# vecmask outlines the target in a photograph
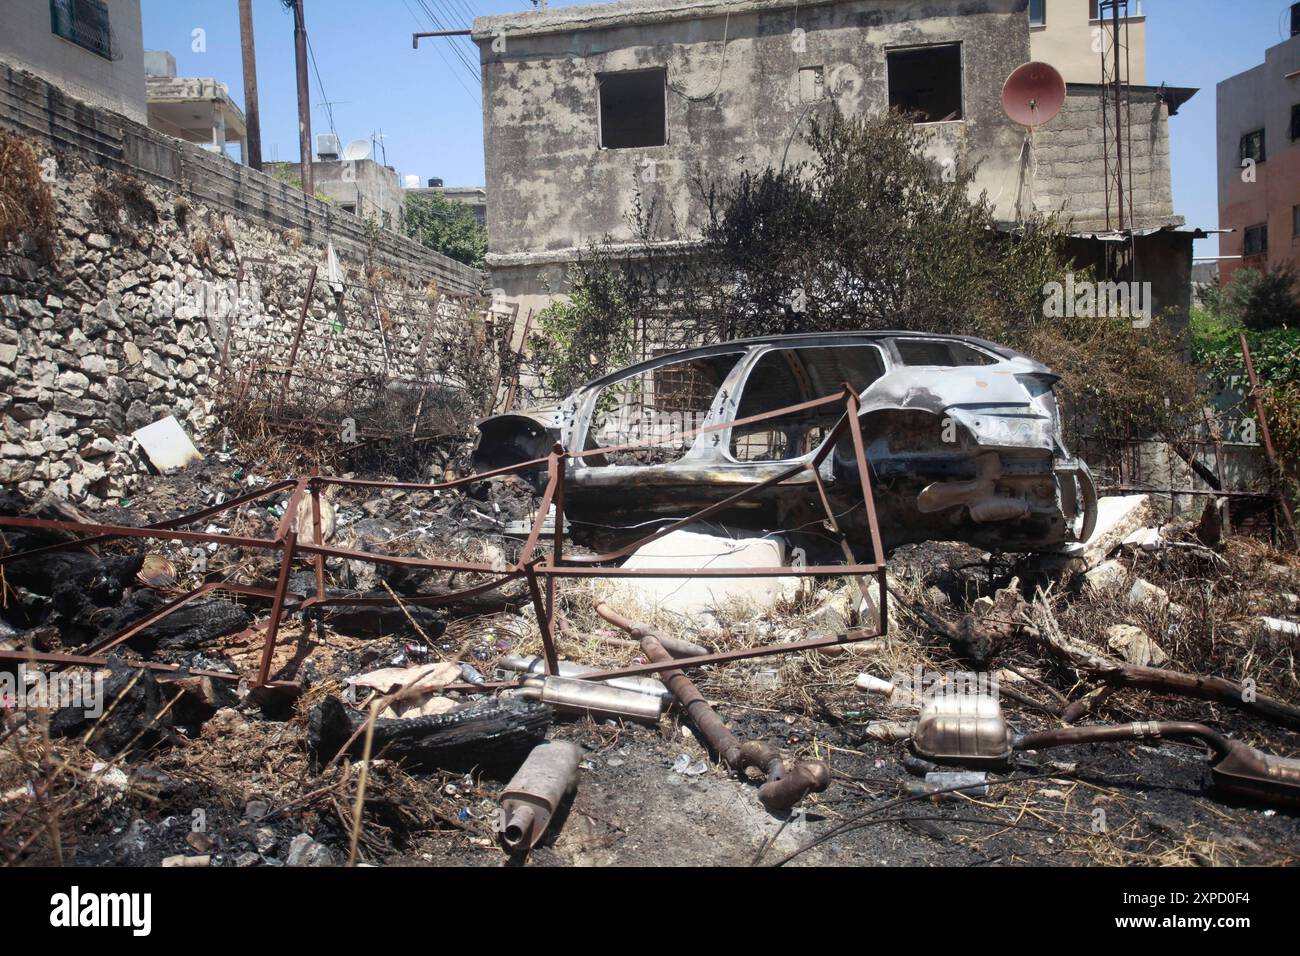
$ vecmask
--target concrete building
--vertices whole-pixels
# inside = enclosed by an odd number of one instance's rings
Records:
[[[487,198],[486,189],[480,186],[468,187],[444,187],[440,178],[430,178],[426,186],[409,186],[404,189],[405,195],[416,195],[439,194],[448,201],[469,206],[479,224],[486,227],[487,221]],[[409,177],[416,181],[414,177]]]
[[[4,0],[3,27],[0,31],[0,59],[14,67],[31,72],[78,100],[124,115],[138,122],[146,122],[146,99],[140,0]]]
[[[364,219],[370,218],[385,228],[396,229],[401,221],[402,191],[396,171],[369,158],[354,160],[332,159],[317,159],[312,166],[314,185],[317,194],[344,210]],[[283,170],[282,175],[297,179],[301,178],[301,163],[269,163],[264,165]]]
[[[1222,262],[1221,275],[1225,283],[1242,266],[1263,269],[1289,262],[1300,267],[1300,3],[1291,8],[1291,38],[1266,50],[1264,63],[1217,84],[1217,149],[1220,228],[1234,230],[1220,238],[1220,254],[1228,258]]]
[[[211,78],[176,77],[176,59],[167,51],[144,51],[148,124],[155,129],[224,154],[228,145],[239,145],[241,161],[246,162],[246,128],[244,114],[231,98],[226,84]]]
[[[1078,232],[1108,230],[1099,63],[1089,82],[1072,82],[1061,114],[1029,138],[1003,111],[1000,92],[1009,73],[1036,55],[1027,0],[936,0],[923,4],[901,0],[625,0],[613,3],[477,18],[471,35],[481,50],[489,255],[492,284],[526,308],[541,307],[565,287],[565,271],[589,241],[632,242],[626,216],[638,192],[658,205],[687,236],[697,232],[705,213],[691,184],[695,177],[724,180],[741,169],[796,163],[810,156],[801,137],[811,114],[830,111],[832,101],[851,116],[896,106],[920,112],[933,139],[931,151],[940,165],[979,165],[975,188],[987,192],[999,218],[1011,223],[1033,210],[1062,212]],[[1131,87],[1131,219],[1125,225],[1150,232],[1190,269],[1191,237],[1167,229],[1182,225],[1172,206],[1167,118],[1196,91],[1138,86]],[[1081,44],[1091,35],[1087,20],[1071,21]],[[1058,3],[1067,11],[1066,0],[1049,0],[1045,13],[1050,20]]]
[[[1101,81],[1103,55],[1109,60],[1112,55],[1110,20],[1110,8],[1099,9],[1099,0],[1029,0],[1031,55],[1034,60],[1053,64],[1069,83],[1097,83]],[[1146,23],[1141,0],[1129,0],[1127,16],[1122,8],[1121,51],[1126,77],[1131,84],[1142,85],[1146,83]],[[1103,12],[1107,23],[1101,22]]]
[[[485,187],[442,187],[442,193],[447,200],[469,206],[480,224],[486,226],[487,214],[487,193]]]

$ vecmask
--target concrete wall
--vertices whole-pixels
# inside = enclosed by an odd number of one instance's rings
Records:
[[[1031,53],[1034,60],[1050,64],[1060,71],[1068,83],[1100,83],[1102,50],[1113,56],[1109,30],[1101,31],[1101,23],[1090,19],[1090,0],[1045,0],[1045,23],[1040,26],[1031,26]],[[1127,18],[1128,60],[1125,70],[1130,84],[1146,85],[1146,17],[1141,15],[1141,3],[1137,0],[1130,0],[1131,15]]]
[[[694,177],[724,181],[740,170],[809,159],[802,137],[811,114],[829,110],[831,97],[848,114],[876,111],[888,105],[887,53],[894,48],[960,42],[963,62],[964,117],[959,121],[927,124],[936,161],[980,164],[975,189],[986,191],[1002,220],[1030,210],[1064,210],[1081,229],[1105,226],[1099,91],[1094,87],[1074,86],[1063,115],[1036,134],[1037,163],[1024,161],[1025,133],[1002,112],[1001,88],[1009,72],[1032,56],[1026,0],[937,0],[925,4],[892,0],[824,0],[795,4],[781,0],[726,4],[712,0],[632,0],[622,3],[477,19],[473,33],[481,53],[491,282],[527,307],[540,306],[563,287],[565,267],[592,240],[632,241],[626,218],[638,189],[687,237],[697,232],[705,213],[691,184]],[[652,67],[668,70],[667,145],[624,149],[600,148],[597,73]],[[1137,217],[1146,226],[1174,222],[1168,164],[1167,113],[1152,91],[1134,91]],[[800,93],[800,69],[820,66],[828,96],[809,103]]]
[[[114,58],[108,59],[52,33],[50,0],[4,0],[3,27],[0,31],[0,59],[38,75],[80,100],[124,115],[138,122],[146,122],[145,78],[140,0],[107,0]]]
[[[1293,232],[1292,208],[1300,202],[1300,141],[1290,140],[1291,107],[1300,103],[1300,80],[1287,80],[1285,76],[1300,69],[1300,35],[1266,50],[1265,63],[1221,82],[1217,89],[1217,146],[1219,185],[1220,228],[1236,230],[1220,237],[1220,253],[1224,256],[1241,256],[1246,226],[1268,223],[1269,256],[1243,262],[1228,259],[1222,263],[1221,276],[1226,282],[1243,264],[1258,268],[1289,262],[1300,266],[1300,237]],[[1265,129],[1266,159],[1255,167],[1253,183],[1244,179],[1240,156],[1240,137],[1257,129]]]
[[[1076,230],[1106,229],[1107,188],[1102,107],[1108,91],[1096,85],[1069,84],[1066,103],[1058,117],[1034,133],[1035,176],[1023,180],[1037,210],[1062,212]],[[1174,215],[1169,134],[1169,107],[1157,90],[1148,87],[1131,89],[1125,160],[1125,224],[1148,228],[1182,223],[1182,217]],[[1112,227],[1117,227],[1116,194],[1111,186]],[[1131,204],[1132,218],[1127,215]]]
[[[401,221],[402,193],[396,171],[369,158],[355,161],[337,160],[321,160],[313,163],[314,189],[331,202],[346,209],[362,219],[373,219],[384,228],[397,229]],[[301,163],[281,164],[292,177],[300,177]]]

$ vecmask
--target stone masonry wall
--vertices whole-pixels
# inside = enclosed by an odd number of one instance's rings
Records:
[[[98,166],[75,154],[36,145],[57,211],[53,255],[46,256],[31,236],[0,252],[0,483],[31,495],[51,492],[89,510],[133,493],[147,468],[130,432],[165,416],[174,414],[200,443],[220,425],[215,413],[220,398],[253,367],[286,362],[312,265],[320,268],[297,364],[318,369],[325,383],[295,386],[313,400],[322,401],[348,381],[437,375],[438,369],[413,358],[421,352],[480,351],[481,329],[459,299],[442,294],[433,271],[382,265],[382,258],[340,254],[342,312],[326,280],[324,244],[305,241],[302,232],[232,215]],[[430,334],[441,344],[430,349]]]

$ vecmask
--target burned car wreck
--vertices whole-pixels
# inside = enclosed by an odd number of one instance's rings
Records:
[[[746,424],[745,419],[843,392],[847,384],[859,397],[861,423],[884,548],[930,540],[962,541],[989,550],[1031,552],[1089,538],[1096,515],[1096,494],[1090,471],[1064,445],[1053,388],[1058,376],[1024,355],[978,338],[886,331],[778,336],[740,340],[663,355],[594,380],[555,406],[502,413],[481,421],[473,467],[480,472],[543,457],[557,444],[568,450],[610,450],[567,462],[566,507],[575,539],[612,540],[625,528],[671,519],[720,501],[814,456],[843,413],[838,406],[824,405]],[[773,485],[719,519],[734,528],[787,529],[818,523],[824,516],[811,473]],[[833,508],[851,541],[862,542],[867,531],[857,464],[846,436],[818,470]]]

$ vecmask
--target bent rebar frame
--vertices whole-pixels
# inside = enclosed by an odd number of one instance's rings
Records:
[[[584,675],[584,679],[597,681],[855,643],[884,635],[888,628],[886,570],[859,416],[858,394],[845,383],[842,393],[663,438],[574,452],[556,446],[548,456],[440,483],[392,482],[316,475],[279,481],[209,508],[143,527],[0,516],[0,526],[80,533],[90,536],[0,555],[0,566],[42,553],[88,546],[125,538],[183,541],[278,552],[281,558],[274,587],[260,587],[223,581],[209,582],[176,598],[114,634],[93,643],[80,654],[48,654],[32,651],[0,651],[0,660],[51,664],[57,666],[105,666],[108,652],[194,600],[218,590],[272,601],[254,687],[293,687],[295,682],[270,679],[278,634],[287,610],[334,606],[437,606],[493,591],[516,579],[524,579],[537,617],[548,676],[559,672],[554,610],[557,577],[854,577],[875,614],[875,627],[795,641],[657,661]],[[563,549],[566,463],[584,458],[655,445],[841,403],[845,412],[811,458],[667,525],[618,550],[592,556],[566,556]],[[517,564],[504,570],[482,563],[388,555],[327,546],[323,543],[320,495],[329,486],[425,492],[444,491],[545,467],[548,479]],[[838,539],[846,564],[759,568],[628,568],[609,565],[655,539],[725,510],[806,472],[810,473],[830,532]],[[325,589],[325,559],[338,558],[403,568],[494,575],[494,579],[436,595],[330,596]],[[859,564],[837,521],[818,470],[846,433],[851,441],[869,526],[872,562]],[[186,525],[291,490],[273,539],[180,529]],[[298,559],[310,560],[315,572],[315,593],[307,595],[289,592],[290,570]],[[519,686],[522,680],[450,685],[445,689],[476,693]],[[299,540],[298,516],[304,496],[310,497],[312,533],[310,541]],[[550,551],[542,549],[543,527],[553,505],[555,518]],[[144,663],[157,672],[194,673],[174,664]],[[241,674],[206,670],[203,676],[240,681]],[[878,581],[879,608],[865,579],[871,575]]]

